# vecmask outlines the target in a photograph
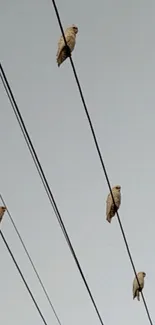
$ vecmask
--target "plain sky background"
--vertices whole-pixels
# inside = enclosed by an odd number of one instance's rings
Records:
[[[105,219],[105,202],[109,192],[78,91],[69,60],[58,69],[56,62],[57,43],[61,34],[51,0],[0,0],[0,59],[53,193],[67,230],[99,309],[105,325],[119,324],[149,324],[143,304],[132,299],[132,284],[134,276],[117,220],[113,219],[110,226]],[[81,0],[56,0],[64,28],[74,23],[79,27],[73,58],[107,169],[111,185],[120,184],[122,188],[122,200],[120,215],[137,270],[146,272],[144,294],[152,317],[154,321],[155,253],[155,218],[153,206],[154,202],[155,166],[155,34],[155,2],[150,0],[99,0],[95,1]],[[82,324],[99,325],[99,321],[43,187],[2,84],[0,82],[0,144],[1,148],[0,165],[0,191],[33,259],[63,325]],[[0,307],[0,323],[6,325],[42,325],[42,321],[1,239],[0,242]],[[1,228],[48,323],[57,325],[57,321],[49,305],[6,213]]]

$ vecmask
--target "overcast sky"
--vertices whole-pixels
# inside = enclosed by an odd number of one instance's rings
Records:
[[[69,60],[58,69],[56,62],[57,43],[60,36],[60,31],[51,0],[0,0],[0,59],[51,188],[66,227],[102,317],[105,325],[120,324],[146,325],[148,321],[143,304],[132,299],[132,284],[134,276],[116,217],[109,225],[105,219],[105,202],[109,192],[78,91]],[[155,217],[153,209],[155,181],[155,154],[154,150],[155,136],[155,20],[155,2],[151,0],[110,0],[86,1],[56,0],[64,28],[74,23],[79,27],[73,58],[107,169],[111,185],[120,184],[122,188],[122,200],[120,215],[137,270],[146,272],[144,294],[154,321],[155,254]],[[7,205],[43,281],[63,325],[76,325],[80,324],[99,325],[99,321],[43,187],[2,84],[0,81],[0,118],[1,122],[0,135],[1,154],[0,159],[0,191]],[[0,322],[5,325],[42,325],[42,321],[1,239],[0,240],[1,271],[0,292]],[[48,324],[58,325],[57,321],[40,286],[6,212],[1,228],[44,315]]]

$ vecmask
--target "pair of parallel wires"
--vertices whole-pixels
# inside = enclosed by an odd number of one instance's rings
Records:
[[[7,94],[16,117],[32,157],[41,179],[47,195],[53,208],[61,228],[74,259],[80,273],[89,295],[99,319],[101,325],[105,325],[100,314],[97,306],[87,282],[77,257],[64,224],[53,195],[36,152],[28,132],[13,94],[5,74],[2,64],[0,64],[0,75],[2,82]],[[93,126],[86,104],[82,90],[72,58],[70,53],[70,61],[78,88],[84,108],[90,127],[97,151],[102,167],[112,198],[114,204],[116,207],[107,171],[105,166]],[[14,222],[9,212],[8,213],[14,227],[27,255],[32,266],[40,283],[48,301],[60,325],[61,323],[59,318],[47,293],[47,292],[39,275],[30,256]],[[45,325],[47,325],[44,317],[40,309],[37,304],[35,299],[14,257],[4,236],[0,230],[0,234],[12,258],[31,297]],[[132,267],[140,289],[140,284],[137,275],[136,269],[133,260],[126,237],[118,211],[117,212],[117,217],[123,238]],[[56,4],[54,0],[52,0],[53,5],[64,41],[67,47],[67,44],[64,32],[58,10]],[[148,308],[143,292],[141,292],[142,298],[144,305],[150,324],[153,325],[153,324]],[[1,200],[5,206],[5,203],[1,195]]]

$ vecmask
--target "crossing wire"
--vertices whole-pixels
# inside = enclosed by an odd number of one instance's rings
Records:
[[[29,149],[34,162],[39,174],[43,184],[45,190],[47,194],[56,216],[65,238],[69,247],[79,271],[84,283],[89,295],[94,307],[98,317],[101,324],[104,325],[104,323],[100,314],[96,303],[94,299],[92,294],[81,267],[75,252],[71,242],[64,224],[60,213],[50,187],[47,180],[42,167],[35,150],[24,122],[13,94],[5,74],[5,73],[1,63],[0,66],[0,75],[2,82],[7,94],[14,112],[19,124]]]
[[[44,285],[39,274],[31,257],[21,236],[15,223],[12,217],[10,211],[9,213],[8,207],[5,202],[3,198],[2,194],[0,194],[0,198],[4,206],[6,207],[8,215],[14,228],[17,235],[21,243],[28,258],[35,273],[41,286],[46,297],[49,303],[56,318],[59,324],[60,325],[62,325],[60,319],[57,314],[55,309],[50,298]]]
[[[129,247],[126,237],[119,214],[117,210],[110,182],[102,156],[101,152],[94,129],[88,110],[84,97],[82,90],[77,73],[75,67],[71,54],[71,52],[68,46],[65,36],[60,17],[58,9],[55,0],[52,0],[53,5],[56,15],[61,32],[64,39],[65,44],[68,50],[69,57],[70,61],[73,71],[80,95],[89,124],[93,137],[95,144],[99,157],[105,176],[113,202],[117,212],[116,211],[118,221],[125,244],[133,270],[139,286],[139,290],[141,290],[141,287],[138,279],[136,270],[132,257]],[[143,292],[141,291],[142,298],[150,324],[153,325],[153,324],[148,307],[145,300]]]
[[[35,306],[38,311],[39,314],[42,320],[45,325],[49,325],[48,324],[45,319],[35,299],[26,281],[18,264],[16,261],[16,260],[7,242],[7,241],[4,236],[1,230],[0,229],[0,234],[3,241],[13,261],[21,277],[21,278],[25,285],[28,291]]]

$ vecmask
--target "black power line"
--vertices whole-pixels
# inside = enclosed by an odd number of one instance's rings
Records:
[[[89,124],[93,137],[95,144],[99,157],[105,176],[111,195],[115,208],[116,206],[115,201],[113,195],[109,179],[106,169],[99,146],[92,122],[88,110],[84,97],[77,73],[71,55],[71,51],[69,57],[73,71],[78,88],[81,98],[84,108]],[[129,247],[126,237],[120,218],[119,214],[116,207],[118,221],[126,247],[129,257],[136,278],[140,289],[141,289],[141,287],[138,279],[136,270],[132,257]],[[64,39],[65,45],[68,47],[65,36],[60,17],[55,0],[52,0],[52,1],[57,18],[62,35]],[[141,293],[144,304],[150,324],[153,325],[149,311],[143,294],[141,290]]]
[[[2,64],[0,64],[0,76],[5,89],[10,101],[12,107],[17,119],[24,136],[25,140],[27,144],[31,154],[34,162],[39,174],[48,197],[53,208],[57,218],[60,226],[67,242],[74,259],[78,268],[86,288],[88,292],[95,309],[99,319],[102,325],[104,325],[103,321],[96,304],[92,294],[85,277],[77,257],[69,237],[62,219],[61,215],[59,211],[53,195],[47,180],[35,150],[29,135],[22,117],[16,102],[9,84],[2,66]]]
[[[32,300],[33,300],[34,304],[38,311],[42,319],[44,324],[47,325],[48,325],[38,305],[32,293],[32,292],[29,287],[19,267],[9,246],[1,230],[0,229],[0,234],[5,245],[8,250],[11,257],[23,281],[30,295]]]
[[[15,231],[17,234],[22,245],[29,260],[36,275],[42,288],[47,299],[57,320],[60,325],[62,325],[60,320],[52,303],[50,298],[44,285],[38,272],[30,255],[22,238],[12,217],[10,211],[9,213],[8,207],[5,202],[1,194],[0,195],[1,201],[2,201],[4,206],[6,207],[8,215],[15,230]]]

